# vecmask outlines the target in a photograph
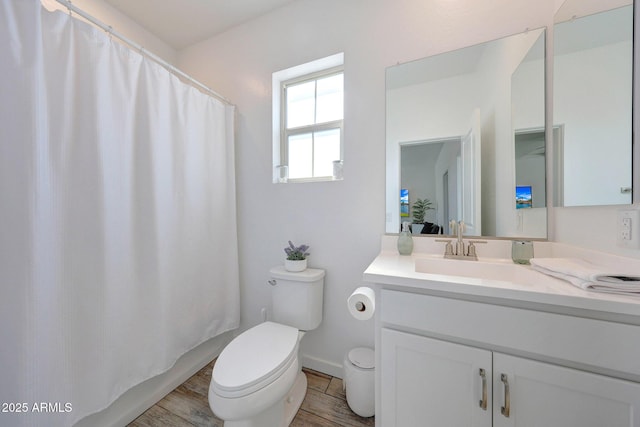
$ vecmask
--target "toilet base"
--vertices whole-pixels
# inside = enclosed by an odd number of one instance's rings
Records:
[[[288,427],[291,423],[300,407],[306,395],[307,385],[307,379],[305,374],[300,370],[292,387],[285,398],[284,403],[284,426]]]
[[[227,421],[224,422],[225,427],[288,427],[291,423],[298,411],[306,394],[307,384],[306,374],[299,370],[295,380],[285,397],[269,408],[256,416],[250,419]]]

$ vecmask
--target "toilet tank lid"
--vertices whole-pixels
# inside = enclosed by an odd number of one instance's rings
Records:
[[[276,266],[270,269],[270,274],[272,278],[286,280],[305,282],[313,282],[323,278],[325,275],[325,270],[321,269],[308,268],[303,271],[299,272],[292,272],[288,271],[282,266]]]
[[[360,348],[355,348],[349,351],[348,356],[349,361],[354,365],[360,368],[365,369],[371,369],[375,367],[375,353],[373,349],[364,347],[358,347]]]

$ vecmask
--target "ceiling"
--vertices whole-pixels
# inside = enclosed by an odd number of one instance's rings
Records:
[[[258,17],[297,0],[134,0],[104,0],[125,14],[175,49],[178,50],[221,33],[233,27]]]

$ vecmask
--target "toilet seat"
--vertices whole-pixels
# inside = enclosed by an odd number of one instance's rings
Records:
[[[234,339],[222,352],[217,360],[212,373],[211,390],[221,397],[234,398],[245,396],[263,388],[277,379],[296,361],[298,346],[298,330],[292,327],[272,322],[265,322],[244,332]]]

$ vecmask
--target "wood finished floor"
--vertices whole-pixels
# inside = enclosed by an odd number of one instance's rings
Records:
[[[173,391],[131,423],[129,427],[158,427],[162,426],[181,427],[223,427],[223,422],[212,414],[207,397],[214,361],[204,368]],[[295,427],[326,427],[347,426],[351,427],[374,426],[374,418],[363,418],[353,413],[347,405],[341,379],[311,370],[303,369],[307,377],[308,382],[307,393],[301,407],[290,426]]]

